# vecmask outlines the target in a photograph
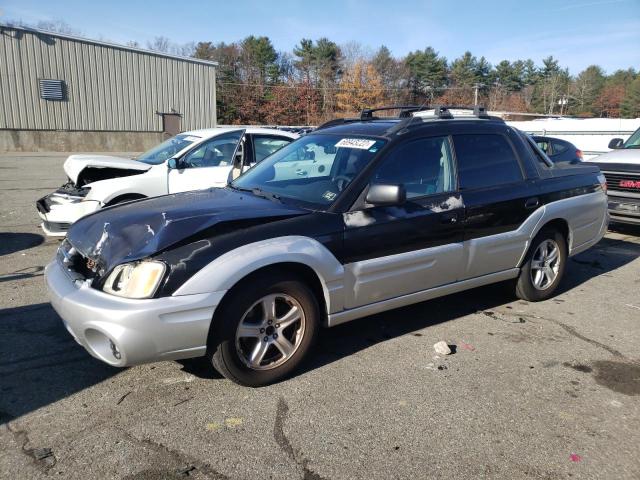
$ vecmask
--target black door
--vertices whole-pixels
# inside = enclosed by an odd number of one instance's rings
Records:
[[[362,207],[344,214],[345,231],[343,256],[348,284],[345,306],[351,308],[451,283],[457,279],[462,257],[462,237],[463,203],[458,191],[450,140],[447,136],[416,138],[400,145],[386,156],[372,174],[370,184],[403,184],[407,192],[407,202],[397,206]]]
[[[453,135],[453,139],[458,169],[460,190],[465,204],[464,236],[465,244],[465,263],[461,279],[471,278],[514,268],[523,254],[530,231],[520,228],[540,205],[535,181],[525,179],[524,171],[509,139],[503,133],[493,133]]]

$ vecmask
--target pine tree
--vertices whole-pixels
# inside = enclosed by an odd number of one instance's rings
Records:
[[[640,118],[640,77],[638,77],[630,84],[621,103],[621,113],[624,118]]]

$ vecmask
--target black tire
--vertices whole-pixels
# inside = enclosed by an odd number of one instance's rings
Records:
[[[554,228],[543,228],[536,236],[532,242],[526,256],[516,283],[515,293],[518,298],[529,301],[543,301],[548,299],[553,296],[562,279],[566,267],[567,259],[567,242],[563,234]],[[554,242],[558,249],[558,268],[553,281],[541,286],[537,287],[532,276],[532,265],[534,261],[534,257],[541,245],[548,241]]]
[[[228,379],[243,386],[258,387],[275,383],[287,377],[298,368],[307,357],[317,339],[320,323],[320,311],[317,300],[309,287],[294,275],[267,272],[253,277],[233,288],[224,302],[220,311],[216,312],[209,335],[208,346],[208,355],[215,369]],[[248,310],[265,296],[274,294],[287,296],[295,300],[302,309],[304,317],[304,328],[300,327],[297,331],[303,330],[299,342],[293,354],[280,365],[264,370],[253,369],[248,366],[246,356],[243,358],[236,341],[236,333],[240,323]],[[269,351],[284,356],[273,344]],[[261,338],[257,338],[257,343],[262,343]]]

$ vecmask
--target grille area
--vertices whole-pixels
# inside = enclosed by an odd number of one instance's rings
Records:
[[[51,232],[65,232],[69,230],[71,224],[69,223],[55,222],[44,221],[44,227]]]
[[[610,190],[628,192],[640,193],[640,174],[633,173],[611,172],[607,172],[603,172],[607,182],[607,188]]]
[[[86,279],[92,279],[97,275],[90,267],[89,260],[82,255],[65,239],[58,250],[58,258],[61,263],[73,278],[85,280]]]

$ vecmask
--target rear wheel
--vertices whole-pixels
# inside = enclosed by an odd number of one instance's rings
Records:
[[[295,277],[276,274],[267,274],[252,278],[237,287],[216,316],[210,337],[209,348],[211,360],[215,368],[227,378],[241,385],[256,387],[276,382],[291,374],[304,360],[315,342],[319,326],[319,310],[317,301],[309,288]]]
[[[516,284],[516,294],[519,298],[530,301],[541,301],[550,298],[555,292],[562,278],[566,267],[567,253],[566,239],[558,230],[547,228],[540,231],[533,241],[526,257]]]

